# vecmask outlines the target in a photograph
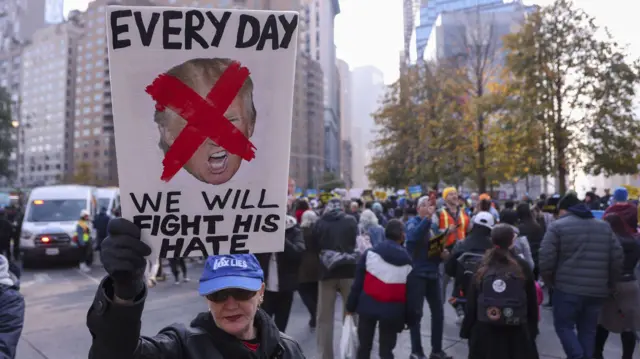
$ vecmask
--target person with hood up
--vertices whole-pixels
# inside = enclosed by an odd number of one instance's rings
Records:
[[[575,193],[569,192],[558,203],[559,217],[549,225],[540,247],[539,260],[540,274],[546,283],[552,287],[554,327],[568,359],[577,359],[592,358],[595,345],[595,333],[599,315],[606,298],[613,294],[621,272],[623,259],[623,251],[619,242],[615,237],[610,225],[606,222],[595,218],[588,207],[578,199]]]
[[[512,226],[515,233],[517,237],[514,241],[514,249],[518,255],[520,255],[529,265],[531,270],[533,271],[535,266],[530,245],[527,237],[523,235],[519,232],[518,225],[518,216],[516,211],[510,209],[506,209],[500,212],[501,223],[506,224]]]
[[[376,326],[379,328],[379,355],[381,359],[393,359],[393,350],[396,346],[397,336],[414,317],[408,316],[411,312],[406,309],[406,291],[407,277],[412,268],[412,259],[403,246],[405,238],[404,224],[400,220],[391,219],[385,230],[386,239],[365,252],[360,258],[356,271],[356,276],[347,301],[347,315],[358,313],[358,342],[357,359],[366,359],[370,358]]]
[[[96,250],[100,250],[101,243],[107,235],[107,228],[110,218],[107,212],[107,207],[102,207],[99,212],[96,216],[93,221],[94,228],[96,229]]]
[[[450,302],[454,307],[458,316],[457,320],[457,324],[461,324],[464,318],[467,289],[477,268],[485,253],[488,249],[492,248],[491,235],[491,231],[495,224],[495,218],[489,211],[483,211],[478,213],[472,218],[473,226],[467,236],[463,241],[459,241],[454,247],[450,257],[445,264],[445,271],[450,277],[454,279],[453,293]]]
[[[594,359],[604,359],[604,348],[610,332],[620,333],[622,345],[622,359],[632,359],[636,344],[636,331],[640,326],[640,290],[635,273],[635,269],[640,258],[640,244],[638,240],[636,231],[616,213],[609,213],[603,219],[609,223],[624,251],[622,274],[619,280],[615,285],[615,295],[607,299],[600,314],[596,332],[595,343]]]
[[[359,233],[363,234],[369,237],[372,247],[381,242],[385,240],[384,228],[379,223],[379,219],[373,211],[368,209],[364,210],[360,216],[359,225]]]
[[[155,336],[140,336],[141,326],[141,317],[147,294],[144,282],[145,257],[151,254],[151,248],[140,240],[140,229],[130,221],[120,218],[111,221],[108,228],[108,237],[104,240],[101,255],[102,262],[108,275],[102,280],[87,315],[87,325],[92,337],[92,343],[88,359],[137,359],[160,358],[203,359],[304,359],[300,345],[295,340],[280,332],[271,317],[259,308],[263,300],[265,288],[263,270],[253,254],[220,255],[208,257],[205,263],[198,290],[208,307],[208,311],[198,314],[190,325],[174,324],[164,328]]]
[[[374,202],[371,207],[371,209],[377,218],[378,220],[378,224],[384,228],[387,224],[387,220],[384,214],[384,208],[382,204],[378,202]]]
[[[318,359],[335,359],[333,350],[335,307],[336,296],[339,291],[343,301],[343,312],[354,278],[357,259],[359,254],[355,252],[358,229],[358,225],[354,217],[345,213],[340,199],[331,199],[326,205],[323,215],[315,225],[313,231],[312,249],[319,257],[319,276],[317,318]]]
[[[18,344],[23,328],[25,309],[25,302],[23,297],[19,292],[19,281],[17,275],[10,270],[10,264],[6,256],[0,255],[0,352],[0,358],[15,359]]]
[[[305,250],[305,245],[302,233],[294,217],[288,215],[286,218],[285,243],[283,252],[275,253],[267,253],[257,254],[256,256],[263,270],[265,277],[266,290],[264,296],[264,302],[261,307],[266,313],[274,318],[276,325],[281,332],[285,332],[287,326],[293,300],[294,293],[298,288],[298,273],[302,258],[302,254]]]

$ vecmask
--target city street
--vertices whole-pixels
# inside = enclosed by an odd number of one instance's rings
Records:
[[[74,268],[66,267],[51,269],[26,269],[23,278],[23,292],[27,304],[25,325],[18,351],[17,359],[75,359],[86,358],[92,340],[85,325],[85,316],[94,294],[97,285],[104,274],[103,270],[95,268],[92,273],[86,274]],[[174,322],[189,322],[198,312],[206,309],[204,302],[197,294],[197,279],[200,275],[201,265],[190,264],[192,282],[174,286],[172,281],[161,283],[150,291],[142,321],[142,333],[148,335],[153,335],[164,326]],[[287,332],[299,341],[308,358],[316,358],[315,349],[316,345],[314,333],[308,328],[309,317],[300,299],[296,297]],[[550,310],[544,310],[538,345],[542,358],[565,358],[553,328]],[[447,352],[455,358],[467,358],[467,343],[458,338],[458,328],[455,324],[453,310],[447,306],[447,314],[445,326],[445,345]],[[400,335],[395,353],[398,358],[408,358],[410,351],[408,330]],[[613,334],[609,340],[605,358],[619,358],[621,354],[619,337]],[[428,317],[423,322],[423,343],[425,350],[429,350]],[[339,341],[340,319],[336,314],[336,345]],[[376,359],[377,354],[371,356]]]

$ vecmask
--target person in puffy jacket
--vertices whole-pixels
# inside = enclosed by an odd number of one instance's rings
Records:
[[[356,271],[356,276],[346,304],[348,314],[358,313],[358,334],[359,344],[357,358],[362,359],[370,357],[376,327],[379,322],[379,346],[380,358],[386,359],[393,358],[393,350],[396,344],[398,333],[402,331],[405,325],[416,319],[406,308],[406,292],[407,278],[412,269],[412,258],[403,246],[405,238],[404,224],[399,220],[393,219],[388,222],[385,232],[386,239],[365,252],[360,258]]]
[[[101,257],[105,269],[108,274],[99,285],[96,295],[87,315],[87,325],[92,337],[92,343],[88,358],[93,359],[141,359],[164,358],[199,359],[297,359],[304,358],[301,348],[295,340],[280,332],[271,318],[259,308],[265,291],[264,274],[255,256],[251,254],[219,255],[207,257],[199,285],[199,294],[204,297],[209,310],[200,314],[188,325],[174,324],[164,328],[156,336],[140,336],[141,326],[141,317],[147,293],[143,277],[146,262],[145,257],[151,254],[151,248],[140,240],[140,229],[128,220],[120,218],[110,221],[108,228],[108,237],[103,241]]]
[[[10,270],[10,264],[6,256],[0,255],[0,358],[6,358],[11,359],[16,357],[16,351],[23,327],[25,308],[25,302],[23,297],[18,290],[18,279],[15,273]]]

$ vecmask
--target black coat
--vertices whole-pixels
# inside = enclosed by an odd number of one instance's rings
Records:
[[[460,336],[469,340],[468,344],[469,350],[469,359],[538,359],[539,357],[535,341],[538,331],[539,310],[535,285],[531,268],[522,258],[514,256],[525,276],[525,287],[527,299],[527,323],[520,326],[497,326],[477,321],[477,307],[478,289],[477,285],[470,285],[467,295],[467,303],[465,315],[461,328]]]
[[[310,248],[312,248],[311,240],[312,241],[313,226],[302,229],[304,239],[306,248],[304,253],[302,255],[302,262],[299,269],[299,283],[309,283],[318,282],[319,274],[319,265],[320,265],[318,253],[313,252]]]
[[[284,251],[276,254],[278,270],[278,287],[279,291],[293,291],[297,289],[299,281],[298,278],[300,266],[302,262],[302,255],[305,250],[305,244],[302,232],[297,225],[285,231],[285,244]],[[256,256],[263,270],[265,282],[269,275],[269,264],[272,253],[261,253]]]
[[[338,211],[332,211],[324,214],[316,223],[313,230],[311,243],[312,245],[311,251],[319,254],[323,250],[329,250],[338,252],[351,254],[355,252],[356,243],[356,239],[358,232],[358,225],[356,219],[351,215]],[[319,280],[332,279],[346,279],[355,277],[356,262],[352,264],[343,265],[329,271],[321,264],[319,267]]]
[[[529,243],[532,255],[533,260],[536,268],[538,264],[540,246],[546,230],[535,221],[531,221],[522,223],[518,227],[521,236],[526,236]]]
[[[113,302],[108,294],[113,292],[111,279],[107,277],[101,282],[87,317],[87,324],[92,336],[92,345],[88,355],[88,359],[148,359],[169,358],[192,359],[303,359],[304,355],[298,343],[290,337],[280,332],[271,318],[261,310],[256,313],[255,322],[261,343],[257,352],[251,352],[237,339],[217,327],[210,313],[201,313],[189,325],[175,324],[166,327],[153,337],[140,336],[141,322],[140,322],[146,296],[146,288],[140,300],[131,305],[119,305]]]

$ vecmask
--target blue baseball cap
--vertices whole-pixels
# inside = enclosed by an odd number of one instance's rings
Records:
[[[256,257],[252,254],[237,254],[233,255],[223,255],[209,256],[206,261],[203,272],[199,282],[199,295],[204,296],[225,289],[234,288],[243,289],[251,291],[258,291],[262,286],[264,279],[264,273]]]

